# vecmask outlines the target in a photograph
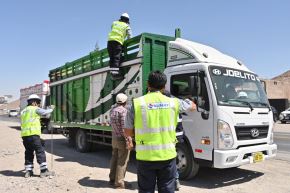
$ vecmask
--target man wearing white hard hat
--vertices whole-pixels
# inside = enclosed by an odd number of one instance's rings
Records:
[[[131,151],[126,148],[126,139],[124,133],[124,123],[127,111],[127,109],[125,108],[127,100],[127,96],[123,93],[119,93],[116,97],[116,102],[117,104],[113,106],[110,112],[110,121],[112,129],[112,157],[110,163],[110,172],[109,176],[110,182],[109,180],[110,185],[111,185],[118,189],[122,189],[129,188],[127,184],[125,185],[124,181],[127,165],[129,158],[130,152]]]
[[[28,97],[27,102],[28,104],[26,108],[22,110],[21,115],[21,136],[23,140],[23,144],[25,148],[25,177],[27,178],[33,176],[33,166],[34,152],[35,152],[38,164],[40,165],[40,177],[45,177],[50,176],[51,173],[48,171],[45,152],[42,141],[40,138],[41,130],[40,116],[46,115],[50,114],[53,110],[55,106],[52,106],[48,109],[43,109],[39,107],[41,100],[39,96],[35,94],[33,94]]]
[[[111,31],[108,36],[108,39],[107,48],[110,59],[110,72],[113,78],[114,79],[118,79],[123,77],[119,74],[119,69],[121,61],[121,56],[123,48],[123,44],[126,38],[128,38],[128,39],[132,37],[132,34],[130,26],[129,17],[128,13],[123,13],[118,21],[114,21],[111,27]]]

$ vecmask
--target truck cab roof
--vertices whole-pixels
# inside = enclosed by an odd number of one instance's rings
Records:
[[[249,69],[241,62],[236,59],[221,52],[209,46],[204,45],[196,42],[190,41],[180,38],[176,38],[176,40],[172,41],[169,42],[169,46],[168,61],[167,65],[168,67],[173,66],[190,63],[213,63],[221,66],[233,68],[237,68],[241,70],[249,71]]]

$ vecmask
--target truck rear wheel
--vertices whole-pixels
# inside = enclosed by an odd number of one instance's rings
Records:
[[[83,153],[86,152],[90,151],[91,147],[91,142],[90,144],[87,140],[87,136],[86,133],[83,129],[79,129],[76,134],[75,138],[76,144],[75,142],[76,146],[76,147],[78,151]]]
[[[69,128],[68,131],[68,135],[64,135],[68,138],[68,143],[69,147],[75,147],[76,145],[76,129],[74,128]]]
[[[199,164],[194,160],[194,157],[192,151],[191,151],[186,143],[179,143],[176,145],[177,155],[177,159],[176,164],[177,162],[177,168],[179,172],[179,178],[182,180],[186,179],[190,179],[194,177],[198,172],[199,168]]]

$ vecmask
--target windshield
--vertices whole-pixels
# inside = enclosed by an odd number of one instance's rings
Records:
[[[259,79],[255,74],[248,72],[230,68],[221,67],[213,66],[209,67],[210,74],[218,104],[226,106],[237,106],[248,107],[252,109],[254,107],[269,108],[268,100]]]

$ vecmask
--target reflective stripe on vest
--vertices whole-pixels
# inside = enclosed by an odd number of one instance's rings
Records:
[[[175,150],[175,144],[171,143],[169,144],[153,145],[140,145],[136,146],[136,150],[150,150],[148,151],[157,150],[161,150],[170,149],[174,148]]]
[[[158,133],[168,131],[174,131],[175,129],[175,128],[173,125],[172,127],[168,127],[156,128],[150,128],[136,129],[135,132],[137,134],[154,133]]]
[[[136,156],[137,160],[152,161],[159,161],[173,159],[176,155],[175,145],[176,141],[176,135],[175,130],[177,122],[178,112],[178,106],[179,104],[177,100],[167,97],[159,92],[150,93],[142,97],[135,99],[134,100],[135,119],[134,120],[135,133],[136,145]]]
[[[128,24],[124,23],[126,22],[114,21],[112,25],[112,29],[110,33],[109,34],[108,40],[111,41],[116,41],[120,43],[122,46],[124,42],[127,35]]]
[[[36,111],[38,107],[31,106],[27,106],[21,113],[21,135],[22,137],[35,135],[39,135],[41,134],[41,130],[40,117],[36,112]]]

